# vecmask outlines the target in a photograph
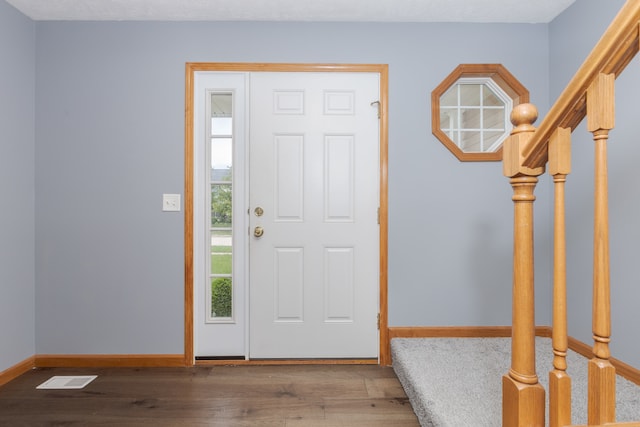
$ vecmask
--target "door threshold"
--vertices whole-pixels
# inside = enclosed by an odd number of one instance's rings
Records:
[[[196,356],[195,360],[198,361],[204,361],[221,360],[225,361],[234,360],[245,360],[245,356]]]
[[[354,359],[347,358],[329,359],[259,359],[219,358],[197,358],[195,361],[195,366],[199,366],[244,365],[262,366],[267,365],[378,365],[380,361],[376,358]]]

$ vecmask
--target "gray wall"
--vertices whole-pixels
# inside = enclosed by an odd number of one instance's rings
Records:
[[[390,71],[389,226],[389,325],[505,325],[510,324],[512,191],[498,163],[460,163],[431,135],[430,92],[458,63],[502,63],[531,91],[533,101],[544,110],[549,102],[547,25],[358,24],[348,23],[100,23],[42,22],[37,24],[37,101],[36,208],[37,353],[182,353],[183,345],[183,216],[160,212],[161,193],[183,190],[184,62],[192,61],[388,63]],[[538,323],[549,324],[549,307],[540,305]],[[540,276],[550,276],[542,255]],[[548,289],[541,289],[537,298],[549,301]]]
[[[512,193],[498,163],[459,163],[430,133],[430,92],[458,63],[501,62],[529,89],[542,114],[570,78],[623,1],[581,0],[549,25],[218,23],[107,23],[31,22],[3,1],[0,5],[1,92],[0,189],[12,206],[2,210],[0,225],[0,265],[3,276],[0,292],[0,371],[36,353],[181,353],[183,348],[183,216],[160,212],[161,193],[183,192],[184,63],[189,61],[342,62],[388,63],[390,67],[390,143],[389,310],[391,326],[502,325],[510,324]],[[634,179],[633,108],[628,108],[639,95],[631,77],[639,71],[637,59],[618,81],[618,115],[610,150],[614,356],[640,367],[633,306],[639,297],[633,282],[639,204]],[[590,342],[590,266],[592,231],[592,142],[582,127],[574,137],[574,169],[569,182],[569,242],[570,334]],[[550,258],[551,181],[544,176],[536,191],[537,324],[550,324]],[[36,200],[34,237],[34,184]]]
[[[640,235],[640,191],[637,162],[640,157],[637,126],[638,120],[637,101],[640,97],[640,88],[637,77],[640,72],[640,62],[637,56],[616,81],[616,128],[611,132],[608,147],[609,166],[610,240],[612,302],[612,355],[636,367],[640,366],[640,333],[637,327],[639,317],[637,309],[640,293],[637,271]],[[593,180],[594,144],[583,123],[574,131],[572,141],[572,173],[568,178],[567,189],[568,241],[569,333],[584,342],[591,343],[591,305],[593,229]],[[555,99],[561,90],[578,68],[622,5],[623,1],[580,0],[550,25],[550,63],[551,99]]]
[[[0,5],[0,194],[4,198],[0,210],[0,372],[35,354],[34,271],[34,192],[35,54],[35,24],[2,0]]]

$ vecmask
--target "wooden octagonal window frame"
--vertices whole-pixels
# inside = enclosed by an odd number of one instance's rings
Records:
[[[461,161],[502,161],[502,142],[508,135],[511,129],[509,118],[512,108],[519,104],[529,102],[529,92],[502,64],[462,64],[455,68],[433,91],[431,99],[432,119],[432,133],[439,141]],[[475,85],[484,87],[490,97],[501,100],[503,107],[497,107],[504,116],[504,126],[497,129],[486,129],[481,125],[475,131],[481,134],[490,130],[496,138],[489,151],[464,151],[441,127],[442,120],[440,107],[442,97],[449,92],[449,97],[451,94],[450,89],[461,85]],[[480,116],[493,107],[483,107],[481,100],[478,104],[470,108],[480,112]],[[458,111],[467,108],[460,104],[459,95],[457,105],[445,108]],[[458,132],[462,126],[458,123],[457,128]],[[497,138],[499,132],[503,133]]]

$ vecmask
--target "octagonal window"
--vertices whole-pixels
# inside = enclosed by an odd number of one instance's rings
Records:
[[[522,102],[528,102],[528,92],[505,68],[498,64],[463,64],[455,69],[432,93],[432,127],[434,135],[461,161],[494,161],[501,160],[501,151],[502,143],[511,132],[510,113],[514,106]]]

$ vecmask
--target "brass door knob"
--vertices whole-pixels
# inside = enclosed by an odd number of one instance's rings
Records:
[[[256,226],[254,230],[254,236],[258,238],[262,236],[264,233],[264,229],[260,226]]]

